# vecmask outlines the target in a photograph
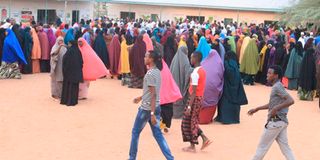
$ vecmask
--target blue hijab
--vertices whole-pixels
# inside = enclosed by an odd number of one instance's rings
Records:
[[[67,31],[66,35],[64,39],[64,42],[67,46],[68,44],[68,42],[74,40],[75,39],[74,34],[74,30],[75,29],[71,28]]]
[[[3,52],[2,61],[9,63],[13,63],[18,61],[19,62],[26,64],[27,64],[25,57],[18,40],[17,39],[14,33],[11,29],[7,29],[7,36],[4,41]]]
[[[206,38],[203,36],[202,36],[199,41],[199,44],[196,50],[197,51],[201,52],[202,54],[202,58],[203,56],[202,60],[203,60],[208,56],[211,49],[210,45],[208,44]]]
[[[159,37],[158,32],[159,34],[159,30],[160,29],[156,28],[153,33],[153,35],[158,43],[160,43],[161,38]]]

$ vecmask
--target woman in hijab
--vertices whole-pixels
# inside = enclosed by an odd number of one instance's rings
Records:
[[[166,43],[168,38],[171,36],[172,36],[172,34],[171,30],[167,30],[164,35],[161,39],[160,43],[163,45],[165,45],[165,43]]]
[[[182,46],[187,46],[186,42],[186,38],[183,34],[182,36],[181,34],[180,39],[178,47],[179,48]]]
[[[98,34],[93,44],[93,48],[94,50],[102,61],[106,67],[107,68],[109,69],[110,68],[109,55],[105,40],[104,39],[103,35],[103,31],[97,30]]]
[[[203,56],[202,60],[205,60],[206,58],[209,54],[211,50],[211,48],[209,44],[208,44],[206,39],[203,35],[200,39],[198,46],[196,50],[197,51],[201,52]]]
[[[38,37],[40,42],[41,52],[40,68],[41,72],[50,72],[50,49],[48,37],[46,33],[44,31],[42,27],[39,27],[38,32]]]
[[[164,45],[164,59],[167,65],[170,66],[171,66],[171,64],[173,57],[174,57],[177,50],[177,45],[175,40],[173,36],[169,36],[167,39],[167,40]]]
[[[224,78],[224,67],[221,58],[218,53],[214,50],[211,50],[207,58],[202,61],[201,65],[206,72],[206,85],[205,87],[203,101],[199,116],[200,124],[207,124],[211,123],[217,107],[218,102],[222,95]]]
[[[52,28],[48,28],[47,33],[49,44],[50,52],[52,48],[54,46],[56,42],[56,38],[53,32]]]
[[[92,29],[85,29],[84,33],[83,34],[82,38],[84,38],[91,47],[92,45],[93,39],[92,41],[93,37]]]
[[[245,55],[245,50],[247,47],[251,39],[250,37],[246,35],[243,40],[242,43],[239,55],[239,63],[241,64],[244,53]]]
[[[305,44],[304,47],[304,51],[306,51],[310,48],[313,48],[314,43],[314,39],[313,38],[309,38]]]
[[[248,104],[248,102],[244,88],[242,82],[236,58],[231,58],[236,54],[232,51],[230,51],[226,53],[224,65],[224,76],[223,93],[218,105],[218,114],[216,118],[215,117],[215,121],[220,122],[224,124],[236,124],[240,123],[240,106]]]
[[[164,49],[162,45],[158,42],[157,42],[155,37],[153,37],[151,38],[154,49],[155,50],[157,50],[161,55],[162,58],[164,55]]]
[[[288,89],[291,90],[297,90],[298,88],[298,80],[300,76],[301,66],[301,65],[303,58],[303,50],[302,43],[298,41],[295,47],[291,52],[291,53],[287,67],[287,68],[285,72],[285,77],[287,77],[289,82],[288,83]]]
[[[185,46],[181,46],[178,50],[172,61],[170,68],[170,70],[173,76],[173,78],[177,84],[180,90],[181,96],[182,94],[182,99],[174,103],[173,112],[173,118],[182,118],[185,106],[187,105],[187,101],[189,96],[188,92],[190,75],[192,71],[192,70],[189,59],[188,58],[188,48]]]
[[[75,40],[75,36],[74,29],[72,28],[70,28],[67,32],[64,39],[64,42],[67,46],[68,44],[68,42],[71,41]]]
[[[33,27],[32,29],[31,27],[31,34],[33,41],[32,54],[31,59],[32,57],[32,72],[35,73],[40,73],[40,64],[41,54],[41,50],[40,43],[38,35]]]
[[[7,29],[6,31],[7,35],[4,41],[3,50],[2,60],[0,68],[0,79],[11,79],[9,78],[17,79],[21,79],[21,75],[19,67],[19,63],[27,64],[27,61],[26,61],[22,50],[19,44],[19,42],[14,33],[11,29]]]
[[[12,27],[12,31],[13,31],[15,35],[18,40],[19,44],[21,48],[24,48],[24,44],[23,40],[24,42],[24,38],[23,34],[24,36],[22,29],[21,30],[20,25],[16,24],[15,23]]]
[[[244,51],[244,54],[242,60],[241,59],[240,72],[244,75],[243,79],[243,83],[246,85],[254,85],[254,77],[257,73],[259,69],[258,63],[259,57],[258,48],[256,44],[256,39],[252,38],[254,39],[250,39],[250,40]]]
[[[62,67],[63,62],[63,58],[67,50],[66,46],[64,44],[64,40],[61,36],[57,38],[56,41],[55,45],[52,47],[51,52],[50,66],[51,66],[50,74],[51,80],[51,96],[55,99],[60,99],[61,97],[63,81],[63,71]]]
[[[149,51],[153,51],[154,49],[152,41],[147,33],[144,33],[143,36],[143,41],[145,42],[146,46],[146,50]]]
[[[228,43],[231,47],[231,51],[233,51],[233,53],[236,53],[237,48],[236,47],[235,37],[233,36],[228,36],[229,41],[228,42]]]
[[[109,53],[110,67],[110,71],[112,76],[118,76],[119,74],[119,66],[121,50],[121,47],[119,39],[118,34],[115,34],[113,37],[111,42],[109,46]]]
[[[129,28],[126,32],[125,38],[127,43],[127,45],[131,45],[134,44],[134,38],[132,34],[131,35],[131,31]]]
[[[122,86],[127,85],[129,85],[130,81],[130,72],[129,55],[129,48],[133,47],[131,46],[133,45],[129,46],[127,45],[127,41],[124,34],[121,36],[122,40],[121,45],[120,62],[120,72],[122,76]]]
[[[317,93],[319,97],[320,95],[320,43],[318,43],[316,47],[315,54],[314,54],[316,65],[316,70],[317,86]],[[320,100],[319,101],[320,103]]]
[[[238,63],[239,63],[241,49],[243,41],[245,37],[244,35],[240,35],[239,39],[238,39],[236,48],[236,52]]]
[[[162,120],[160,126],[160,128],[164,130],[165,133],[168,133],[171,126],[172,119],[173,115],[173,103],[174,103],[182,98],[182,96],[178,87],[167,65],[162,58],[162,64],[163,68],[161,71],[161,78],[160,97],[161,116]]]
[[[229,43],[229,38],[225,38],[223,41],[223,45],[225,50],[225,52],[227,52],[231,51],[231,45]]]
[[[80,100],[87,99],[88,95],[88,90],[90,83],[90,81],[94,81],[99,78],[106,76],[109,72],[106,68],[101,60],[94,51],[84,38],[79,38],[78,41],[79,48],[82,56],[83,62],[83,66],[82,70],[84,83],[80,83],[79,90],[79,98]]]
[[[275,51],[275,65],[281,66],[282,68],[283,69],[284,69],[283,66],[286,53],[287,55],[286,51],[284,44],[284,42],[280,41],[281,42],[277,42],[275,46],[276,50]]]
[[[299,80],[298,84],[299,84],[298,90],[298,94],[301,101],[302,100],[313,101],[314,95],[316,88],[316,68],[314,54],[315,50],[312,48],[308,48],[305,52],[305,54],[303,58],[300,71]]]
[[[196,43],[195,42],[193,29],[190,29],[189,32],[188,39],[186,43],[187,43],[188,51],[188,57],[190,61],[190,58],[191,54],[195,51],[196,47]]]
[[[2,60],[3,48],[4,42],[6,35],[6,30],[4,28],[0,28],[0,60]]]
[[[154,29],[153,34],[153,38],[154,36],[156,40],[159,44],[161,40],[160,35],[161,34],[159,28],[155,28],[157,29]]]
[[[32,59],[31,57],[33,44],[33,40],[31,34],[31,29],[30,27],[26,27],[24,30],[25,34],[24,32],[24,41],[23,39],[24,44],[24,48],[22,48],[25,58],[28,64],[23,65],[22,68],[22,73],[25,74],[31,74],[32,72]]]
[[[79,83],[83,82],[83,74],[82,70],[83,66],[83,60],[79,49],[77,43],[77,41],[73,40],[72,40],[68,42],[69,44],[69,48],[68,48],[66,53],[63,58],[63,84],[61,98],[60,104],[66,105],[69,106],[74,106],[78,104],[79,88]]]
[[[266,74],[262,72],[264,72],[263,68],[264,66],[265,58],[269,58],[266,55],[268,49],[268,45],[264,42],[266,41],[261,41],[260,43],[259,50],[260,54],[259,52],[259,60],[258,64],[259,68],[258,72],[255,78],[255,81],[259,83],[264,84],[264,83],[266,80]]]
[[[143,86],[143,79],[145,74],[147,70],[145,65],[144,64],[144,59],[146,51],[146,45],[144,41],[143,40],[143,36],[141,35],[139,36],[138,36],[135,43],[130,51],[129,56],[129,60],[131,75],[130,83],[129,88],[140,88],[140,90]]]

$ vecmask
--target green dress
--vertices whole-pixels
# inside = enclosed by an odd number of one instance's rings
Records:
[[[244,54],[241,63],[240,68],[240,72],[249,75],[256,75],[259,69],[258,60],[259,62],[259,54],[257,44],[255,39],[251,39],[248,44],[244,52]]]
[[[299,55],[296,49],[293,49],[291,52],[291,53],[288,64],[287,63],[287,68],[285,72],[285,77],[287,77],[289,81],[288,85],[288,89],[293,90],[297,90],[298,88],[298,80],[299,78],[301,65],[303,57]]]

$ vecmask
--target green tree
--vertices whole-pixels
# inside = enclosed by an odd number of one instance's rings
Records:
[[[305,26],[308,24],[312,24],[319,27],[320,25],[320,0],[298,0],[295,4],[293,1],[293,5],[285,9],[285,11],[281,16],[280,18],[282,22],[288,25],[296,26],[297,25],[301,25]]]

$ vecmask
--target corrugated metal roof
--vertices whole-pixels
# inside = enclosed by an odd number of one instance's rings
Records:
[[[244,10],[257,11],[278,12],[282,12],[284,9],[286,7],[293,3],[296,0],[97,0],[112,3],[132,4],[149,5],[171,6],[184,7],[206,8],[224,9],[235,10]]]

